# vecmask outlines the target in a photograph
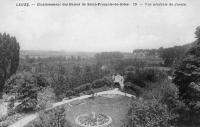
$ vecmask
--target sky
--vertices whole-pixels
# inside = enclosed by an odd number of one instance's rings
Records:
[[[145,6],[113,7],[17,7],[16,4],[18,1],[25,2],[30,1],[35,3],[40,2],[40,3],[49,2],[76,2],[80,1],[89,2],[122,2],[127,1],[131,2],[131,0],[0,0],[0,31],[1,33],[5,32],[10,34],[11,36],[15,36],[20,44],[21,49],[26,50],[45,50],[68,51],[85,51],[89,52],[110,51],[115,51],[130,52],[134,49],[149,49],[163,47],[169,47],[177,45],[181,45],[195,41],[195,28],[200,25],[200,17],[198,12],[200,12],[200,0],[135,0],[132,2],[146,3],[144,2],[165,3],[169,2],[178,3],[185,3],[188,5],[184,7],[149,7]]]

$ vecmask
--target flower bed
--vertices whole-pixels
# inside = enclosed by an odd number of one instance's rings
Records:
[[[111,117],[104,114],[97,114],[93,113],[91,114],[86,114],[80,115],[76,118],[76,122],[79,126],[84,127],[105,127],[109,125],[112,121]]]

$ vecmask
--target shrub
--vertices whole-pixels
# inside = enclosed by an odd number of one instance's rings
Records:
[[[137,68],[133,66],[129,66],[124,69],[127,73],[129,71],[133,71]]]
[[[57,107],[57,108],[50,110],[42,112],[39,114],[39,118],[33,122],[26,126],[27,127],[71,127],[71,125],[65,118],[65,111],[64,107]]]
[[[142,72],[143,74],[144,80],[151,82],[156,82],[166,78],[167,76],[167,74],[166,73],[155,68],[150,68],[148,69],[144,69],[144,72]]]
[[[91,89],[91,84],[89,83],[85,83],[87,84],[84,84],[78,87],[74,88],[75,93],[80,93],[84,91],[87,91]]]
[[[190,88],[190,84],[193,82],[197,84],[200,82],[200,54],[200,39],[199,39],[197,44],[192,47],[192,48],[188,50],[185,57],[177,68],[175,69],[173,81],[178,87],[179,89],[179,93],[182,99],[188,104],[192,101],[193,101],[194,97],[195,96],[191,95],[193,93],[188,91]],[[195,102],[200,101],[199,96],[200,98],[199,94],[196,94],[197,101],[196,99]],[[196,93],[200,93],[200,90],[196,89]]]
[[[130,82],[135,84],[141,87],[145,87],[145,83],[143,77],[143,76],[139,71],[135,72],[137,71],[130,71],[125,73],[127,74],[126,75],[125,82]]]
[[[37,105],[37,98],[38,86],[37,88],[35,82],[31,81],[33,80],[25,80],[20,86],[18,90],[18,94],[17,98],[21,101],[21,105],[20,103],[16,108],[18,109],[15,111],[20,112],[27,112],[35,110]]]
[[[143,92],[144,91],[142,87],[141,89],[141,87],[134,84],[130,82],[126,82],[124,87],[124,91],[129,93],[130,91],[133,92],[131,91],[135,92],[136,96],[140,96]]]
[[[65,69],[62,65],[60,66],[59,64],[60,68],[59,66],[60,70],[59,68],[58,71],[53,72],[50,76],[50,80],[51,86],[53,89],[56,96],[58,100],[61,100],[66,97],[65,94],[66,91],[69,90],[74,87],[74,85],[77,85],[73,82],[75,81],[74,76],[72,80],[71,79],[72,77],[71,76],[66,74]],[[72,85],[73,84],[73,87]]]
[[[11,97],[10,101],[9,99],[8,108],[8,114],[9,116],[15,113],[14,108],[14,104],[15,102],[13,97]]]
[[[69,90],[65,92],[65,96],[68,97],[73,96],[75,93],[75,91],[71,90]]]
[[[105,86],[105,83],[103,79],[99,79],[92,82],[92,88],[99,88]]]
[[[200,27],[197,27],[196,32],[195,32],[197,40],[194,42],[190,49],[186,52],[184,57],[177,67],[175,69],[173,77],[173,82],[178,86],[179,90],[179,94],[180,98],[187,106],[189,110],[188,113],[189,111],[190,120],[189,118],[190,123],[197,123],[199,126],[200,120],[199,121],[200,113],[200,85],[199,87],[200,81],[200,38]]]
[[[162,80],[166,78],[167,78],[167,77],[166,73],[155,68],[145,68],[143,69],[137,69],[134,71],[126,71],[125,73],[126,75],[125,82],[130,82],[136,84],[141,87],[145,87],[147,82],[157,82]]]
[[[151,83],[150,87],[143,92],[142,97],[146,100],[151,100],[156,99],[159,103],[167,106],[168,111],[172,112],[177,115],[176,119],[173,120],[174,125],[175,124],[179,123],[183,123],[183,119],[185,122],[186,118],[188,120],[191,116],[187,110],[187,106],[181,101],[179,100],[178,89],[170,80],[165,80],[155,83]]]
[[[110,77],[104,77],[103,79],[105,84],[107,87],[111,87],[113,83],[112,78]]]
[[[126,124],[127,124],[127,127],[168,127],[171,125],[170,121],[174,119],[176,116],[170,112],[168,111],[167,106],[160,103],[156,100],[155,99],[151,100],[145,100],[147,101],[140,99],[133,99],[131,104],[131,108],[128,113],[128,120]]]
[[[37,99],[31,99],[27,98],[23,100],[22,103],[17,106],[16,105],[15,111],[20,113],[21,112],[30,112],[36,110],[37,104]]]
[[[108,77],[104,77],[106,78],[98,79],[92,82],[92,87],[93,89],[98,88],[100,88],[106,86],[110,87],[112,84],[112,80]]]
[[[6,90],[7,93],[15,94],[16,96],[16,98],[15,99],[20,101],[21,103],[16,107],[16,111],[19,112],[27,112],[35,110],[37,105],[37,94],[42,88],[47,86],[48,84],[48,82],[41,76],[43,75],[34,75],[28,72],[22,72],[24,73],[19,73],[11,77],[6,84],[6,87],[4,88],[8,88]]]
[[[42,91],[37,94],[37,110],[45,109],[51,107],[52,107],[52,105],[56,98],[54,92],[53,94],[53,89],[48,87],[42,90]]]

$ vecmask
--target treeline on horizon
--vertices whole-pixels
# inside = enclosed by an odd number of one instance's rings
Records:
[[[132,53],[118,52],[119,51],[111,52],[100,52],[96,53],[92,52],[74,52],[54,51],[50,51],[30,50],[22,50],[20,51],[20,55],[21,61],[24,61],[25,59],[29,61],[37,61],[36,59],[38,59],[38,61],[56,61],[66,61],[66,60],[70,61],[79,60],[77,61],[91,59],[96,59],[94,58],[105,61],[108,59],[140,59],[145,61],[144,59],[158,60],[160,66],[163,66],[170,67],[173,65],[177,64],[183,57],[185,53],[190,47],[196,43],[197,42],[193,42],[193,43],[186,44],[184,45],[176,46],[165,48],[161,47],[157,49],[134,49]]]

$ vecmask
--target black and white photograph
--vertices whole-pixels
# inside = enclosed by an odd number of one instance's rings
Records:
[[[200,0],[0,0],[0,127],[200,127]]]

